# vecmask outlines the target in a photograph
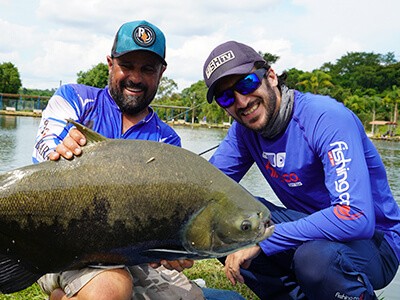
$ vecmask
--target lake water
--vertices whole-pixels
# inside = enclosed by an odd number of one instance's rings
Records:
[[[20,117],[0,115],[0,173],[19,167],[26,165],[31,164],[31,157],[34,141],[40,120],[39,118],[27,117]],[[226,134],[226,130],[220,129],[196,128],[192,128],[176,126],[175,129],[182,138],[182,146],[187,149],[198,154],[217,146]],[[396,201],[400,204],[400,175],[399,171],[400,163],[400,143],[387,141],[374,141],[375,144],[385,164],[390,185]],[[266,182],[257,168],[253,167],[240,183],[253,194],[257,196],[261,196],[279,205],[279,201]],[[382,291],[378,291],[377,295],[386,300],[399,300],[400,282],[400,270],[391,284]],[[207,160],[212,154],[214,150],[201,155]]]

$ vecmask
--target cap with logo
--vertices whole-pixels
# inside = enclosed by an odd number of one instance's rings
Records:
[[[133,51],[141,50],[153,52],[160,57],[164,65],[168,65],[165,60],[166,45],[165,36],[159,28],[152,24],[144,20],[140,20],[123,24],[119,29],[115,37],[113,46],[111,52],[111,57],[117,57]]]
[[[244,44],[234,41],[229,41],[217,46],[211,53],[204,64],[203,73],[205,82],[208,87],[207,98],[208,102],[211,103],[214,95],[214,91],[217,81],[224,77],[229,75],[250,73],[257,63],[266,63],[262,56],[252,48]]]

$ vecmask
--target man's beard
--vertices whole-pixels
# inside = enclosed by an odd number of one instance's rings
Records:
[[[277,97],[276,93],[271,89],[273,88],[269,88],[268,91],[268,99],[265,101],[264,99],[263,105],[267,106],[266,107],[266,114],[264,123],[259,126],[260,127],[255,130],[262,135],[269,127],[268,125],[272,122],[273,122],[278,112],[276,109],[277,103]]]
[[[127,115],[132,115],[132,116],[136,115],[140,113],[148,107],[152,101],[155,95],[155,93],[152,95],[147,95],[148,90],[147,87],[142,84],[135,84],[131,82],[122,82],[118,85],[112,85],[112,78],[110,75],[109,84],[109,88],[110,94],[118,106],[121,112]],[[145,93],[141,96],[126,96],[122,93],[125,87],[135,88],[141,88]]]
[[[237,121],[244,126],[252,130],[262,134],[268,126],[268,125],[275,116],[273,115],[277,113],[276,111],[277,97],[274,91],[270,88],[268,88],[268,98],[266,99],[264,98],[260,104],[261,105],[265,107],[265,117],[263,123],[262,123],[256,127],[252,126],[251,124],[247,124],[243,123],[240,119],[238,120]],[[240,115],[240,112],[238,112],[238,115]]]

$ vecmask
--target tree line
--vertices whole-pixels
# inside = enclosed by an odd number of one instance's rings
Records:
[[[372,119],[397,122],[397,113],[400,100],[400,63],[396,60],[393,51],[386,54],[378,54],[371,52],[348,52],[334,62],[326,62],[320,67],[310,72],[292,68],[285,71],[287,76],[286,85],[300,91],[329,95],[341,102],[356,113],[366,128]],[[196,119],[206,118],[207,122],[214,123],[228,122],[229,118],[224,111],[215,104],[209,105],[206,100],[207,87],[202,79],[179,92],[175,81],[167,77],[162,77],[159,89],[153,104],[190,107],[195,108],[183,114],[179,111],[174,112],[166,108],[157,108],[158,115],[167,120],[178,117],[191,120],[194,114]],[[55,90],[29,90],[22,87],[18,69],[10,62],[0,64],[0,92],[42,95],[50,96]],[[108,79],[108,66],[104,63],[100,63],[85,71],[77,72],[77,83],[85,84],[100,87],[106,86]],[[271,66],[279,60],[279,56],[266,52],[259,52]]]

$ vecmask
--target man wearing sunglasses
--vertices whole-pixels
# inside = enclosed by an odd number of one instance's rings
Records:
[[[244,282],[262,299],[377,299],[374,290],[383,288],[388,285],[395,275],[399,265],[400,251],[400,210],[391,193],[383,163],[373,144],[368,138],[359,119],[342,104],[329,97],[296,91],[285,87],[284,76],[278,76],[255,50],[248,46],[234,41],[229,41],[215,48],[205,62],[203,76],[208,89],[207,98],[209,104],[214,100],[235,119],[226,137],[209,161],[238,182],[255,162],[284,207],[278,206],[259,198],[271,211],[276,230],[271,237],[255,246],[231,254],[225,260],[225,272],[231,283]]]

